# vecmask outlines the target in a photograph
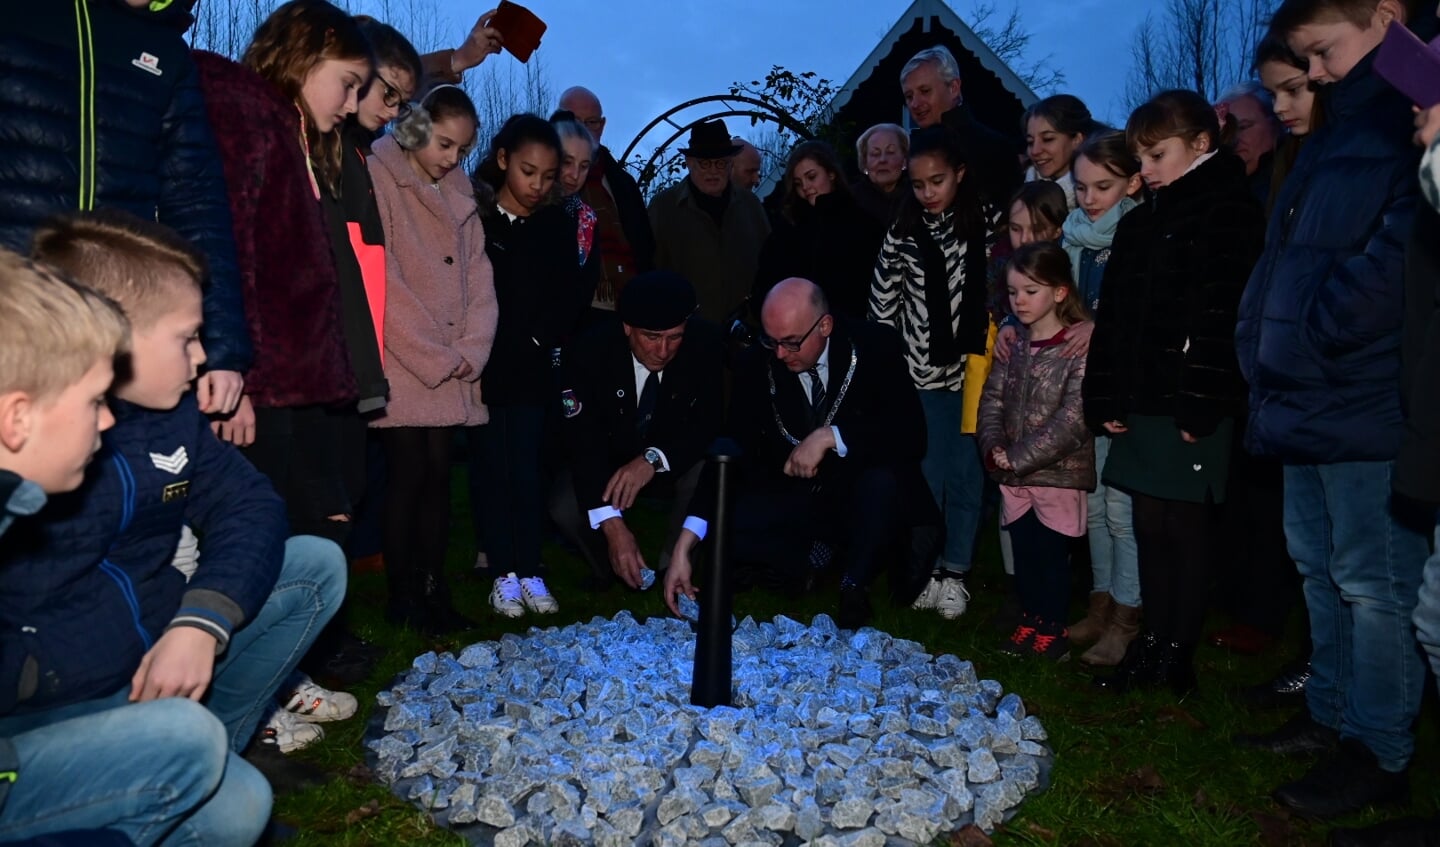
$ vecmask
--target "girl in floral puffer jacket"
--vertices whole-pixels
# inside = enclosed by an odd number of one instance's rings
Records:
[[[1005,271],[1011,308],[1024,327],[1004,361],[997,356],[983,392],[977,436],[986,465],[1002,489],[1002,524],[1009,530],[1015,555],[1015,580],[1021,603],[1022,619],[1003,649],[1012,653],[1063,661],[1069,648],[1064,622],[1068,604],[1068,539],[1085,535],[1087,493],[1096,484],[1093,439],[1085,424],[1081,391],[1085,360],[1062,356],[1068,328],[1087,319],[1064,250],[1052,242],[1026,244],[1015,253]]]

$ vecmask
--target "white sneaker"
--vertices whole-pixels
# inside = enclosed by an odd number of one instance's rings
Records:
[[[534,612],[544,614],[553,614],[559,611],[558,601],[550,594],[541,576],[520,579],[520,586],[523,603],[525,607]]]
[[[941,581],[937,578],[932,576],[922,592],[911,605],[912,610],[931,610],[936,609],[941,590]]]
[[[324,736],[324,729],[317,724],[304,722],[296,715],[284,709],[276,708],[260,732],[259,739],[262,743],[276,745],[281,753],[288,754],[302,749],[322,740]]]
[[[348,693],[328,690],[302,674],[298,676],[299,682],[286,697],[282,692],[282,708],[303,722],[314,723],[336,721],[350,718],[356,713],[358,706],[357,698]]]
[[[490,597],[491,606],[497,613],[510,618],[517,618],[523,615],[525,608],[522,601],[522,589],[520,580],[512,572],[495,579],[493,588]]]
[[[967,608],[970,596],[963,579],[955,577],[947,577],[942,580],[935,608],[939,611],[942,617],[951,620],[955,619],[963,615]]]

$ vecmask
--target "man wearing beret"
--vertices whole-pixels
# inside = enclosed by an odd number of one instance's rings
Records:
[[[674,270],[692,281],[697,293],[700,316],[720,325],[745,302],[756,273],[760,251],[770,231],[769,220],[760,201],[752,191],[735,187],[732,181],[733,159],[743,148],[733,142],[723,120],[699,123],[691,132],[689,145],[681,149],[688,171],[687,179],[657,194],[650,203],[649,215],[656,242],[655,268]]]
[[[617,305],[618,323],[600,324],[574,341],[565,351],[561,396],[564,434],[574,486],[558,486],[559,500],[551,506],[556,521],[587,556],[599,586],[608,585],[612,574],[633,589],[647,585],[647,560],[623,514],[642,496],[669,499],[671,516],[668,538],[655,560],[663,570],[677,538],[708,450],[721,428],[723,347],[718,328],[694,316],[697,309],[695,290],[684,277],[669,271],[653,271],[637,276],[622,290]]]

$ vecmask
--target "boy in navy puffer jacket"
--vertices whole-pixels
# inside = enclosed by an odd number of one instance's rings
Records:
[[[172,831],[214,793],[226,768],[225,726],[203,706],[184,699],[131,704],[0,739],[0,840],[7,844],[90,847],[151,843]],[[44,506],[48,497],[75,489],[84,479],[85,469],[100,443],[100,433],[115,424],[105,400],[117,354],[128,341],[129,325],[116,303],[0,248],[0,536],[18,519],[28,520]]]
[[[1314,647],[1306,710],[1275,733],[1248,739],[1270,750],[1328,752],[1304,778],[1278,788],[1275,799],[1308,817],[1333,817],[1403,796],[1414,742],[1410,727],[1419,710],[1425,671],[1410,624],[1428,540],[1392,502],[1391,485],[1401,438],[1400,384],[1404,246],[1418,197],[1409,103],[1373,72],[1374,56],[1388,26],[1403,25],[1404,7],[1398,0],[1285,0],[1271,24],[1296,54],[1309,59],[1310,77],[1328,88],[1327,125],[1314,133],[1277,197],[1264,252],[1243,295],[1236,335],[1239,360],[1250,389],[1247,449],[1284,462],[1285,533],[1302,578]]]
[[[131,371],[114,390],[116,426],[108,432],[81,488],[50,503],[44,516],[10,532],[0,567],[0,734],[11,734],[136,703],[181,696],[204,703],[224,725],[230,752],[218,792],[186,826],[208,834],[205,843],[231,843],[266,818],[270,793],[261,776],[235,753],[247,745],[280,685],[340,603],[345,584],[343,555],[334,543],[304,536],[287,540],[283,504],[265,479],[232,447],[216,440],[189,387],[205,355],[199,343],[202,265],[190,247],[164,227],[119,212],[78,217],[41,227],[34,244],[35,255],[118,299],[133,324]],[[203,556],[189,579],[170,564],[184,524],[201,538]]]

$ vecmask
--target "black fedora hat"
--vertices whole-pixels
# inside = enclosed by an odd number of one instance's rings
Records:
[[[742,149],[741,145],[732,143],[730,134],[723,121],[718,119],[699,124],[692,129],[688,147],[679,149],[682,154],[701,159],[712,159],[729,157],[737,154]]]

